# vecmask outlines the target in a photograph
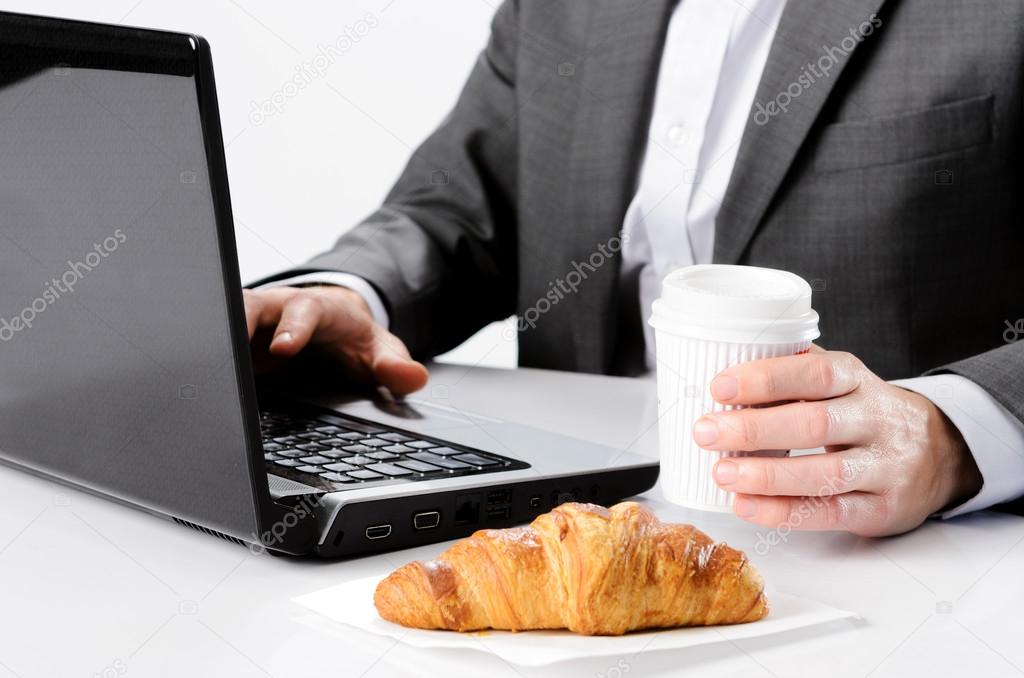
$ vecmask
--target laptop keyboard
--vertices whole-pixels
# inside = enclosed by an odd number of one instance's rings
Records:
[[[261,411],[261,427],[267,472],[332,491],[359,487],[371,483],[429,480],[460,475],[529,468],[527,464],[490,453],[335,413],[319,416],[278,411]]]

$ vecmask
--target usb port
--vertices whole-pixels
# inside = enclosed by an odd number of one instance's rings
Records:
[[[488,521],[507,520],[511,517],[511,508],[507,505],[502,507],[488,507],[486,511],[486,518]]]
[[[507,489],[501,489],[499,490],[492,490],[487,492],[487,502],[489,505],[510,503],[511,499],[511,490]]]
[[[390,536],[393,527],[389,524],[381,524],[383,525],[368,526],[365,531],[366,538],[372,540],[382,539]]]
[[[440,520],[440,513],[437,511],[427,511],[418,513],[413,516],[413,525],[415,530],[426,530],[438,527]]]

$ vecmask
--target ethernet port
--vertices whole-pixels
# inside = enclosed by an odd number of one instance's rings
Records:
[[[454,514],[454,523],[456,526],[465,525],[471,525],[477,523],[479,519],[481,500],[481,494],[471,494],[456,496]]]

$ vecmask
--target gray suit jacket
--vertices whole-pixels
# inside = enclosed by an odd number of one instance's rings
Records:
[[[955,372],[974,380],[1024,421],[1024,342],[1007,343],[1003,333],[1024,314],[1024,197],[1022,175],[1024,4],[1017,0],[790,0],[777,33],[716,224],[714,261],[785,268],[815,282],[814,304],[821,316],[822,346],[853,352],[884,379],[907,377],[937,370]],[[381,209],[304,267],[278,275],[325,269],[352,272],[372,282],[390,308],[393,330],[417,356],[430,356],[455,346],[484,324],[530,308],[564,275],[617,233],[634,192],[672,0],[507,0],[496,13],[491,37],[451,114],[415,154]],[[595,372],[626,372],[639,358],[640,309],[621,301],[618,261],[613,258],[520,335],[520,360],[523,365]],[[842,40],[876,12],[882,26],[846,54]],[[807,66],[828,54],[835,62],[829,75],[805,87]],[[758,107],[798,89],[786,112],[757,116]]]

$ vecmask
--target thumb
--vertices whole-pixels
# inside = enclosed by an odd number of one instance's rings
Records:
[[[412,358],[403,342],[398,337],[376,325],[368,365],[374,380],[379,384],[386,387],[396,395],[404,395],[419,390],[425,386],[429,377],[426,367]]]

